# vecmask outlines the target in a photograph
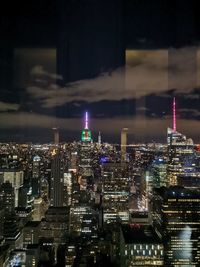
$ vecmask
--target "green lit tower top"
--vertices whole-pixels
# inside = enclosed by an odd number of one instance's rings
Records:
[[[84,142],[91,142],[92,140],[91,136],[91,132],[88,127],[88,112],[86,112],[85,115],[85,126],[83,131],[82,129],[81,140]]]

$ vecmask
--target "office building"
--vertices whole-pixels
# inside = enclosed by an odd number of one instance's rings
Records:
[[[6,169],[2,170],[2,178],[4,183],[6,182],[10,182],[12,185],[14,189],[15,201],[15,207],[19,206],[18,205],[19,189],[23,184],[24,178],[24,172],[20,170],[12,169]]]
[[[28,207],[31,211],[33,209],[34,199],[32,193],[32,189],[31,187],[27,185],[24,185],[20,187],[19,190],[18,207],[19,208],[23,208],[28,209]]]
[[[152,163],[150,171],[152,178],[152,186],[155,187],[159,187],[166,186],[167,184],[167,162],[166,158],[158,156],[157,158],[156,156]]]
[[[102,198],[103,216],[103,221],[106,223],[116,222],[116,221],[120,220],[124,223],[129,221],[129,210],[128,205],[129,201],[130,187],[128,171],[126,163],[122,163],[104,163],[102,166],[102,175],[103,187],[102,192],[103,200]]]
[[[25,248],[30,244],[37,244],[39,243],[40,233],[41,222],[39,221],[30,221],[28,222],[27,222],[23,229],[23,247]]]
[[[66,206],[70,206],[72,203],[72,179],[74,178],[72,173],[70,172],[66,173],[64,173],[64,188],[63,186],[64,193],[63,191],[64,196],[63,205]]]
[[[40,255],[40,248],[39,244],[30,244],[27,246],[26,255],[26,267],[33,267],[38,266],[39,259]]]
[[[72,235],[79,236],[86,238],[86,237],[90,239],[93,238],[97,238],[98,224],[98,214],[93,208],[88,205],[81,205],[81,202],[80,204],[70,208],[70,232]]]
[[[169,186],[178,185],[177,178],[179,175],[183,176],[188,174],[192,175],[196,173],[196,162],[194,144],[192,139],[188,138],[186,138],[186,136],[181,133],[177,131],[176,112],[176,102],[174,97],[173,104],[173,129],[168,127],[167,132],[168,155],[167,170],[167,185]]]
[[[11,183],[10,182],[6,182],[1,185],[0,190],[0,205],[4,210],[5,217],[4,224],[4,236],[6,244],[8,244],[13,248],[18,248],[22,246],[22,236],[19,227],[15,211],[15,199],[14,188],[13,188]]]
[[[32,166],[32,176],[31,183],[32,189],[32,193],[34,197],[39,197],[40,193],[40,184],[41,176],[40,171],[41,165],[40,167],[41,163],[41,158],[38,156],[34,156]]]
[[[152,266],[164,266],[164,249],[163,245],[161,241],[157,235],[150,226],[142,226],[138,224],[131,225],[122,225],[121,231],[120,246],[120,267],[131,267],[136,266],[134,267],[145,266],[149,267]]]
[[[50,205],[56,207],[62,207],[63,205],[63,163],[63,159],[61,154],[59,151],[55,151],[52,156],[51,171],[50,193]]]
[[[4,215],[4,210],[2,206],[0,208],[0,247],[3,242],[4,238],[3,236],[4,234],[4,218],[5,220]]]
[[[44,220],[42,220],[41,225],[41,237],[50,238],[52,238],[55,245],[58,246],[58,244],[63,243],[65,239],[69,232],[69,208],[67,207],[48,207],[50,208],[46,211]]]
[[[48,208],[48,204],[47,206],[42,198],[36,198],[38,199],[34,199],[34,201],[33,205],[34,209],[32,215],[32,220],[35,221],[41,221],[43,217],[44,218],[45,217],[45,213]]]
[[[197,267],[200,263],[200,193],[196,191],[189,190],[182,187],[175,186],[173,187],[165,188],[165,187],[154,190],[153,199],[153,225],[156,231],[160,238],[162,238],[164,246],[165,254],[164,262],[165,266]]]

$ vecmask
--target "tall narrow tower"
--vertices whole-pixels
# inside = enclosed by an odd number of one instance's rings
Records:
[[[57,145],[59,144],[59,132],[58,128],[52,128],[54,132],[54,144]]]
[[[62,156],[60,152],[59,151],[55,151],[52,153],[51,172],[51,177],[50,200],[50,205],[55,207],[59,207],[63,206],[63,165]]]
[[[126,154],[127,138],[127,134],[128,128],[123,128],[121,132],[121,161],[126,161]]]
[[[99,130],[98,139],[98,143],[100,146],[101,142],[101,132]]]
[[[173,101],[173,131],[176,132],[176,100],[174,96]]]

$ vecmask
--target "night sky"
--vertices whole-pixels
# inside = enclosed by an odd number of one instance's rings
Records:
[[[29,1],[25,4],[13,6],[16,15],[11,14],[9,2],[6,7],[1,9],[0,26],[1,41],[0,46],[0,88],[1,92],[0,109],[0,142],[7,141],[22,141],[44,142],[51,141],[53,137],[52,127],[59,127],[62,141],[80,140],[80,133],[83,126],[83,119],[84,111],[88,111],[91,119],[90,126],[96,140],[98,131],[102,132],[102,141],[119,142],[121,128],[125,127],[129,128],[128,142],[141,141],[166,141],[166,128],[172,125],[172,99],[176,95],[177,103],[177,130],[199,142],[200,116],[200,52],[199,48],[200,34],[200,21],[198,1],[136,0],[85,0],[65,1],[41,0],[39,1]]]

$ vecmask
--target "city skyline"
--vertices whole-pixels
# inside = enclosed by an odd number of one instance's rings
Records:
[[[143,267],[200,267],[200,66],[200,6],[198,0],[66,0],[30,0],[25,2],[8,1],[0,9],[0,210],[0,267]]]
[[[177,0],[173,4],[166,1],[161,2],[154,0],[150,4],[145,1],[123,1],[119,0],[107,2],[103,0],[90,2],[69,1],[69,3],[42,0],[37,6],[33,0],[26,4],[23,11],[16,5],[16,16],[10,16],[8,7],[2,15],[2,25],[0,32],[3,41],[0,56],[0,88],[1,92],[0,111],[1,128],[0,140],[14,140],[18,141],[35,139],[35,142],[42,140],[51,141],[49,129],[53,127],[58,127],[63,130],[62,140],[72,140],[74,136],[79,137],[79,122],[85,110],[90,111],[94,133],[98,133],[101,129],[106,141],[119,140],[120,129],[128,126],[131,140],[156,141],[164,141],[165,129],[170,123],[169,119],[171,115],[170,104],[171,98],[175,96],[178,103],[177,107],[180,131],[191,137],[199,143],[199,136],[198,132],[200,115],[199,103],[200,87],[199,19],[196,0],[187,1],[183,4]],[[108,127],[113,122],[113,133]],[[157,133],[157,128],[161,129],[161,136]]]
[[[53,132],[55,136],[55,130],[59,132],[59,141],[61,136],[61,142],[73,141],[77,141],[81,140],[80,133],[82,129],[88,130],[89,120],[90,115],[90,124],[92,127],[91,129],[93,134],[93,138],[94,142],[98,142],[98,138],[99,130],[105,138],[104,142],[108,142],[112,141],[115,142],[120,140],[120,132],[122,128],[119,128],[120,124],[115,124],[113,119],[110,120],[106,119],[100,119],[101,123],[101,128],[95,128],[99,124],[94,123],[99,119],[92,119],[90,113],[88,116],[88,111],[85,111],[84,115],[84,119],[74,119],[76,120],[70,119],[68,120],[70,124],[77,125],[76,131],[78,132],[78,135],[75,131],[69,140],[63,138],[63,132],[68,130],[63,127],[54,127],[50,128],[52,126],[56,126],[51,123],[49,124],[49,129],[47,126],[43,131],[43,135],[47,131],[49,135],[49,140],[45,135],[45,140],[49,142],[53,142]],[[171,115],[169,115],[167,119],[163,120],[162,124],[163,124],[158,135],[160,139],[155,138],[155,132],[153,136],[152,134],[152,139],[146,136],[141,138],[137,138],[136,134],[139,134],[135,130],[137,129],[137,125],[134,129],[132,126],[133,122],[129,119],[122,119],[121,125],[128,125],[129,132],[128,130],[129,139],[127,140],[131,143],[138,142],[161,142],[165,143],[166,139],[166,128],[172,128],[175,132],[178,126],[178,131],[183,133],[191,138],[192,138],[192,134],[188,133],[188,124],[184,125],[185,120],[177,118],[177,101],[175,97],[172,97],[170,105],[171,107]],[[141,128],[139,132],[140,134],[145,132],[145,129],[148,128],[149,130],[149,122],[153,127],[158,127],[155,120],[147,120],[143,114],[143,116],[139,115],[137,119],[138,119],[138,124]],[[112,123],[112,127],[110,130],[110,139],[105,131],[105,136],[103,130],[105,125],[103,121],[106,121],[106,125]],[[118,135],[118,137],[114,139],[112,135],[118,125],[116,136]],[[32,142],[41,143],[38,139],[32,141],[30,136],[28,142]],[[7,141],[14,142],[18,140],[13,139],[13,140],[9,138]],[[41,123],[44,123],[43,118],[46,122],[46,117],[41,118]],[[195,143],[199,143],[198,138],[194,138]],[[66,122],[65,118],[61,120],[62,123]],[[21,142],[27,142],[26,138]],[[192,121],[190,119],[190,125],[192,125]],[[23,129],[26,126],[22,126]],[[184,132],[184,127],[186,127]],[[151,133],[148,134],[151,136]]]

